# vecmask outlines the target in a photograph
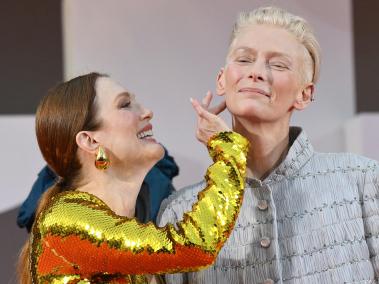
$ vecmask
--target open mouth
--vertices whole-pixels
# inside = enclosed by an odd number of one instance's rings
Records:
[[[152,126],[150,123],[144,126],[137,134],[137,138],[145,142],[152,142],[157,143],[153,136]]]
[[[148,137],[153,137],[153,134],[152,129],[147,130],[143,131],[142,131],[137,134],[137,138],[141,139],[150,138]]]

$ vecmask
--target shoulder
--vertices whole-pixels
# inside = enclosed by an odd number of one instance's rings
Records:
[[[48,216],[64,214],[76,214],[79,208],[83,209],[84,208],[94,207],[98,209],[103,209],[110,210],[108,206],[100,199],[94,195],[87,192],[74,190],[71,190],[58,193],[53,196],[47,201],[46,205],[41,213],[41,216]]]
[[[194,202],[197,200],[197,196],[200,191],[204,188],[206,184],[205,179],[199,182],[185,187],[179,190],[174,192],[167,198],[162,202],[157,219],[157,224],[161,226],[165,225],[166,223],[170,222],[178,221],[182,217],[183,213],[189,210]]]
[[[322,171],[326,171],[330,170],[346,172],[347,171],[359,171],[363,173],[371,170],[376,171],[379,167],[378,161],[371,159],[367,157],[352,153],[326,153],[314,152],[314,154],[305,168],[316,168]]]
[[[92,224],[99,223],[99,217],[103,218],[102,220],[113,218],[115,214],[103,201],[94,195],[81,191],[71,190],[58,193],[51,197],[46,202],[46,204],[42,210],[38,215],[36,219],[36,226],[34,226],[33,233],[37,230],[42,230],[43,232],[47,232],[51,229],[53,229],[57,226],[77,226],[79,221],[88,224]]]
[[[327,177],[327,182],[334,181],[345,185],[350,188],[357,188],[361,194],[367,192],[373,186],[378,188],[379,166],[378,161],[371,159],[367,157],[352,153],[319,153],[315,152],[313,156],[307,164],[301,170],[299,174],[301,176],[312,176]],[[376,191],[379,189],[372,189],[372,191]]]
[[[100,205],[105,205],[105,203],[98,197],[88,192],[76,190],[72,190],[68,191],[65,191],[61,193],[58,194],[52,198],[53,203],[58,202],[63,202],[70,203],[82,201],[84,202],[97,204]]]

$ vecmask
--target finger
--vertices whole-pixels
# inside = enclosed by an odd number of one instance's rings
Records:
[[[199,117],[205,119],[207,121],[212,121],[210,120],[214,119],[214,115],[203,108],[201,104],[195,99],[192,99],[191,97],[191,102],[193,106]]]
[[[207,91],[206,96],[202,99],[202,103],[203,107],[207,109],[209,106],[212,100],[212,96],[213,96],[211,92],[209,91]]]
[[[215,119],[215,115],[211,113],[205,109],[200,106],[201,108],[202,109],[198,112],[199,118],[201,118],[208,122],[210,122],[214,120]]]
[[[222,102],[212,108],[208,110],[209,112],[215,115],[217,115],[224,111],[226,108],[226,102],[224,99]]]
[[[197,114],[197,115],[201,117],[202,114],[204,110],[200,104],[196,99],[190,98],[190,101],[193,107]]]

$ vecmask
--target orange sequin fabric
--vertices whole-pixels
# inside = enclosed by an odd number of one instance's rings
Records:
[[[212,264],[216,258],[219,251],[232,230],[242,202],[248,145],[247,139],[234,132],[220,132],[208,142],[209,153],[215,163],[208,168],[206,176],[207,186],[198,196],[198,202],[193,205],[192,211],[185,214],[182,221],[175,225],[170,225],[160,228],[152,223],[142,224],[135,219],[116,215],[105,203],[95,196],[85,192],[75,191],[68,191],[55,196],[47,207],[38,217],[32,232],[31,269],[33,283],[147,283],[144,275],[192,271],[204,268]]]

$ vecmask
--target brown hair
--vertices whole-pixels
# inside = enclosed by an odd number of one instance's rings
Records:
[[[80,175],[81,165],[77,155],[77,146],[75,137],[78,132],[84,130],[97,130],[100,126],[100,122],[96,117],[97,110],[95,101],[96,93],[95,86],[97,78],[107,76],[97,73],[89,73],[89,74],[77,77],[69,81],[61,83],[49,90],[47,95],[41,100],[36,113],[36,133],[38,144],[44,158],[49,166],[57,175],[59,179],[41,198],[35,215],[37,220],[38,215],[46,206],[53,196],[61,192],[74,189],[79,181]],[[25,284],[30,284],[32,281],[30,270],[30,240],[27,240],[20,254],[18,266],[18,271],[20,283]]]

